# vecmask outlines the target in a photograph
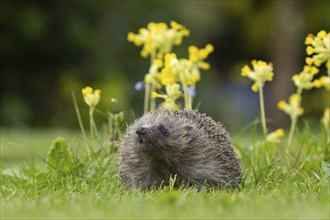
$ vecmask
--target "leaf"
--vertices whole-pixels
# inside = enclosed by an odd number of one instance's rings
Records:
[[[321,164],[321,168],[324,174],[324,178],[326,179],[330,179],[330,163],[328,163],[324,161],[322,161]]]
[[[61,173],[65,174],[70,172],[72,170],[73,166],[73,159],[71,149],[69,145],[65,139],[59,137],[53,141],[52,145],[50,148],[48,152],[47,160],[48,164],[48,170],[53,170],[57,172],[57,173]]]

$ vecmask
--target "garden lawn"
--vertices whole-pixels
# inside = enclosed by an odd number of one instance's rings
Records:
[[[119,219],[136,218],[145,219],[149,218],[176,219],[180,218],[207,219],[218,219],[222,218],[233,219],[329,219],[329,180],[324,178],[321,169],[311,172],[307,170],[294,171],[283,174],[282,169],[277,169],[275,164],[267,174],[262,172],[252,173],[243,161],[242,165],[245,169],[243,186],[238,190],[203,190],[199,192],[195,189],[175,189],[171,187],[146,192],[132,191],[128,192],[124,190],[119,181],[117,173],[117,152],[108,160],[103,160],[100,166],[107,164],[102,172],[95,165],[86,166],[86,172],[81,168],[80,173],[72,175],[62,175],[48,171],[46,161],[47,151],[53,139],[59,135],[64,136],[71,142],[76,142],[75,134],[62,131],[31,131],[23,143],[20,135],[2,127],[1,134],[1,219],[45,219],[100,218]],[[14,146],[19,146],[22,150],[17,150]]]

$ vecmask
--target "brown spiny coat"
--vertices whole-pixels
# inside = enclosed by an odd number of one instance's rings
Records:
[[[126,188],[136,188],[144,190],[169,184],[170,176],[174,177],[176,175],[176,187],[182,184],[186,186],[195,185],[199,188],[204,185],[207,187],[214,187],[219,186],[236,188],[239,184],[241,180],[241,170],[240,163],[233,149],[230,137],[224,128],[220,123],[216,123],[212,118],[193,110],[157,110],[144,115],[129,127],[121,143],[120,168],[119,175]]]

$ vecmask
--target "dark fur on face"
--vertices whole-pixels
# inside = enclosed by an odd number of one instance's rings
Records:
[[[162,185],[167,185],[170,177],[176,175],[176,185],[196,185],[200,187],[204,184],[207,186],[226,186],[237,187],[241,180],[241,168],[231,145],[231,141],[228,134],[219,122],[218,124],[211,118],[192,110],[158,110],[146,114],[136,121],[133,125],[129,126],[121,144],[120,175],[122,181],[127,188],[135,188],[146,189]]]

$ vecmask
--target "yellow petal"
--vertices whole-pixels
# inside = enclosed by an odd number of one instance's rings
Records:
[[[160,96],[159,95],[157,92],[156,92],[152,92],[151,97],[154,99]]]
[[[241,75],[243,76],[247,76],[250,71],[251,73],[251,69],[246,65],[241,69]]]
[[[325,38],[327,34],[326,31],[322,30],[317,33],[317,37],[321,38]]]
[[[314,87],[319,88],[323,85],[322,84],[321,81],[317,79],[318,80],[314,80],[313,83]]]
[[[251,88],[252,91],[254,92],[258,92],[259,90],[259,88],[257,84],[255,83],[254,83]]]
[[[83,96],[85,96],[91,94],[93,91],[94,90],[90,87],[88,86],[84,88],[83,87],[82,92]]]
[[[314,62],[315,66],[320,67],[322,63],[322,61],[318,59],[315,59]]]
[[[312,65],[313,63],[313,59],[311,57],[307,57],[306,56],[305,61],[307,65]]]
[[[275,131],[275,135],[278,137],[283,137],[284,135],[284,130],[282,129],[278,129]]]
[[[312,55],[314,52],[314,48],[310,46],[309,45],[306,49],[306,53],[309,55]]]
[[[283,110],[286,108],[287,104],[284,100],[282,100],[278,102],[277,107],[278,109]]]
[[[305,44],[308,45],[312,44],[314,37],[314,35],[312,34],[308,34],[308,35],[305,40]]]

